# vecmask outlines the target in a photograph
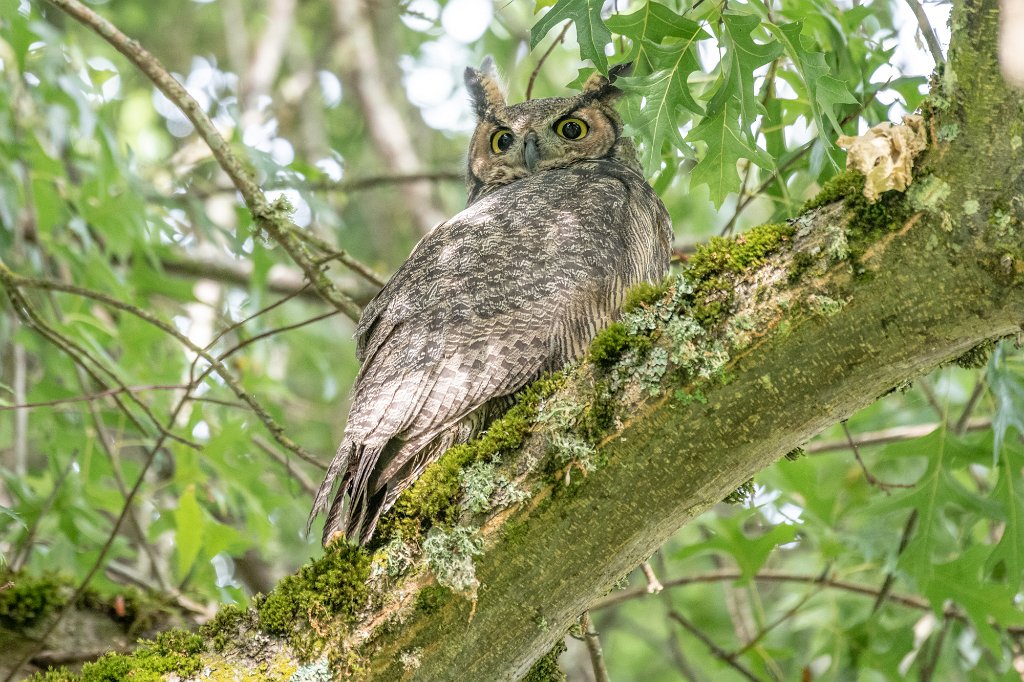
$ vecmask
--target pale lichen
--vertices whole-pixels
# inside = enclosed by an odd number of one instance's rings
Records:
[[[440,584],[460,593],[474,598],[479,585],[475,572],[474,558],[483,553],[483,543],[476,529],[464,526],[458,526],[451,529],[432,528],[423,544],[424,553],[430,569]]]

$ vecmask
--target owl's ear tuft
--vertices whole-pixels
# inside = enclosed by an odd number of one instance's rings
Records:
[[[475,113],[478,119],[482,119],[489,109],[497,109],[506,107],[506,95],[497,74],[493,59],[488,55],[483,61],[479,70],[468,67],[465,71],[464,80],[472,102]]]
[[[607,77],[599,72],[592,74],[583,85],[583,93],[591,98],[601,100],[610,103],[615,101],[623,94],[621,89],[613,85],[614,81],[621,76],[628,76],[633,70],[633,62],[625,62],[611,67]]]

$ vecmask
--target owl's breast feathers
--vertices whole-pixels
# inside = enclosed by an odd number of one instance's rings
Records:
[[[659,198],[636,171],[615,161],[597,160],[539,173],[495,190],[427,234],[374,300],[366,307],[356,331],[357,355],[363,363],[355,383],[345,436],[316,497],[310,521],[325,508],[340,477],[324,530],[325,543],[338,532],[363,543],[371,536],[381,513],[450,445],[467,439],[484,424],[488,409],[539,376],[581,356],[595,335],[613,319],[629,287],[642,281],[660,279],[668,269],[672,233],[669,217]]]

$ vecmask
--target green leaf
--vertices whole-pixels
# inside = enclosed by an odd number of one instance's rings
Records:
[[[873,513],[880,516],[895,510],[915,508],[919,511],[917,530],[900,556],[899,565],[916,582],[919,589],[926,592],[939,577],[935,572],[935,562],[954,554],[965,542],[964,535],[976,519],[999,519],[1003,515],[999,503],[971,492],[958,480],[957,471],[987,460],[990,451],[983,441],[972,442],[954,437],[943,428],[924,437],[887,446],[882,452],[885,459],[913,456],[927,458],[927,469],[912,489],[897,493],[872,505]],[[948,523],[948,519],[959,519],[957,524]]]
[[[941,611],[945,602],[951,600],[962,606],[970,619],[981,641],[996,655],[1002,654],[1001,637],[991,624],[992,619],[1002,627],[1008,627],[1024,625],[1024,612],[1014,606],[1017,595],[1017,587],[985,580],[983,567],[988,553],[987,547],[975,546],[965,551],[952,561],[933,566],[935,578],[923,591],[937,613]]]
[[[205,527],[205,521],[202,510],[195,497],[195,485],[190,485],[181,493],[177,510],[173,513],[175,521],[175,543],[177,548],[176,567],[179,578],[184,578],[191,570],[202,546]]]
[[[662,150],[667,141],[680,150],[687,147],[678,128],[685,120],[678,114],[681,107],[696,113],[702,113],[702,109],[690,92],[687,80],[690,73],[700,69],[694,46],[697,41],[708,36],[698,27],[684,42],[665,47],[647,42],[647,50],[657,70],[649,75],[618,79],[617,84],[625,91],[632,94],[623,111],[625,121],[630,129],[641,135],[647,143],[644,165],[646,174],[652,175],[659,169]]]
[[[685,18],[662,4],[648,1],[642,8],[631,14],[625,15],[614,15],[605,22],[606,26],[613,31],[630,39],[632,46],[625,60],[634,62],[635,73],[642,74],[650,73],[660,68],[654,64],[648,51],[650,44],[659,44],[667,38],[680,38],[686,46],[691,38],[699,33],[707,37],[697,23]]]
[[[721,45],[726,51],[722,61],[723,81],[708,105],[708,111],[711,116],[721,107],[728,98],[735,95],[741,104],[741,119],[745,125],[752,124],[758,115],[765,113],[765,109],[754,92],[754,74],[757,69],[771,62],[780,56],[783,50],[782,46],[776,39],[764,44],[755,43],[751,33],[760,26],[760,19],[756,16],[731,13],[723,13],[722,18],[724,30],[721,36]]]
[[[739,117],[741,107],[736,97],[727,99],[716,114],[704,118],[700,123],[687,137],[688,141],[701,141],[707,144],[706,152],[691,173],[691,185],[708,184],[710,197],[716,207],[720,207],[728,194],[739,190],[741,183],[737,163],[743,157],[766,169],[774,168],[774,161],[768,154],[749,140],[749,133],[740,128]]]
[[[733,557],[742,573],[741,580],[747,581],[754,577],[778,545],[795,541],[799,527],[791,524],[782,524],[774,526],[759,536],[753,537],[744,532],[743,527],[749,519],[756,515],[756,509],[747,512],[730,518],[721,518],[709,528],[713,533],[712,537],[703,542],[692,544],[682,548],[674,554],[675,558],[682,559],[716,550],[726,553]]]
[[[601,11],[604,4],[603,0],[558,0],[544,16],[532,27],[530,46],[533,50],[554,26],[569,19],[574,22],[581,56],[592,61],[602,73],[606,73],[608,68],[607,58],[604,49],[611,40],[611,34],[601,18]]]
[[[1015,440],[1008,440],[1001,449],[999,464],[999,479],[990,496],[1002,506],[1003,529],[998,543],[988,559],[987,570],[989,574],[1000,573],[1006,575],[1010,586],[1018,590],[1024,578],[1024,481],[1020,474],[1019,462],[1024,461],[1024,449],[1019,446]]]
[[[819,137],[825,141],[829,146],[833,146],[833,134],[843,134],[840,124],[835,114],[835,107],[841,103],[854,104],[858,102],[842,82],[831,76],[823,53],[810,51],[805,43],[806,39],[801,35],[802,23],[796,22],[780,25],[769,23],[765,25],[782,44],[785,52],[792,60],[802,84],[806,89],[813,119],[817,126]]]

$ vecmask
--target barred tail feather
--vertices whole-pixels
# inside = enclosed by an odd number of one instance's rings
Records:
[[[321,539],[325,546],[339,533],[350,541],[365,544],[371,537],[381,513],[388,486],[376,491],[372,482],[374,469],[384,448],[375,448],[356,443],[346,437],[342,442],[326,472],[324,480],[317,492],[307,523],[306,532],[309,533],[317,516],[326,511],[326,518]]]
[[[351,483],[351,478],[349,471],[357,446],[346,438],[340,444],[337,451],[328,468],[323,481],[316,494],[312,508],[307,520],[306,533],[309,533],[317,516],[328,509],[330,499],[340,475],[341,481],[330,505],[323,535],[325,545],[328,538],[341,528],[343,512],[344,500]]]

